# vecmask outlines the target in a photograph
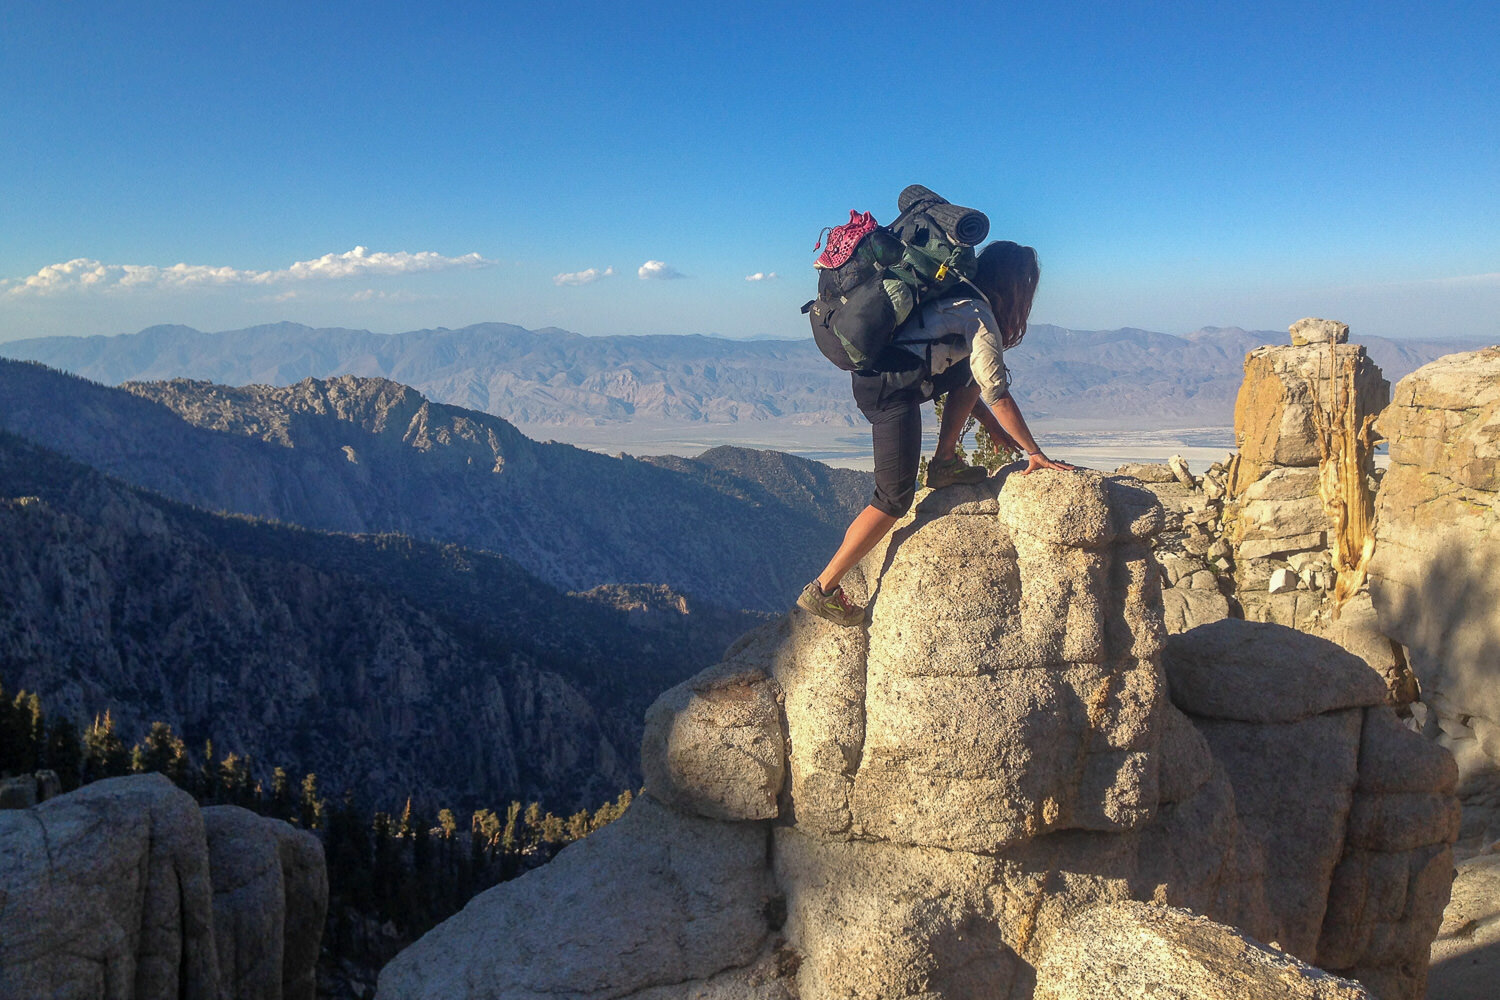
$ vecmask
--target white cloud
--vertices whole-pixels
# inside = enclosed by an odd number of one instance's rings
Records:
[[[452,258],[433,252],[372,252],[360,245],[343,254],[330,253],[312,260],[295,262],[287,268],[263,271],[245,270],[230,267],[180,263],[169,266],[121,264],[106,264],[91,258],[79,258],[43,267],[35,275],[0,282],[9,295],[45,294],[73,291],[100,291],[151,288],[172,290],[205,287],[272,285],[292,281],[321,280],[363,276],[383,276],[488,266],[494,263],[475,252]]]
[[[779,278],[776,272],[758,272],[746,276],[745,280],[751,282],[758,282],[772,280]]]
[[[590,268],[582,271],[556,274],[552,280],[556,286],[577,286],[589,284],[606,277],[613,276],[615,272],[612,265],[601,271],[596,268]]]
[[[638,277],[643,280],[649,280],[653,279],[662,280],[686,278],[686,276],[661,260],[648,260],[638,268]]]
[[[314,260],[296,262],[284,272],[271,272],[296,279],[317,278],[341,278],[359,275],[391,275],[483,267],[493,263],[477,253],[471,253],[457,257],[447,257],[432,251],[415,252],[371,252],[363,246],[357,246],[352,250],[342,254],[326,254]]]

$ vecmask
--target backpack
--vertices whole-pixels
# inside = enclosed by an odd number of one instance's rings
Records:
[[[888,226],[879,226],[870,214],[851,211],[850,223],[830,230],[827,247],[815,265],[819,272],[818,297],[801,308],[809,316],[816,345],[828,359],[843,370],[875,372],[909,369],[911,353],[891,343],[896,333],[926,301],[952,295],[960,283],[971,283],[977,269],[973,246],[988,236],[989,220],[980,212],[953,205],[923,186],[911,185],[898,198],[899,217]]]

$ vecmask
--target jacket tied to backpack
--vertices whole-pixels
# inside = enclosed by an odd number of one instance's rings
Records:
[[[815,340],[821,352],[838,367],[851,371],[877,372],[909,368],[909,352],[891,343],[896,331],[920,311],[922,303],[957,294],[962,284],[972,286],[977,264],[973,247],[987,237],[990,223],[984,213],[951,204],[922,185],[910,185],[898,196],[898,218],[888,226],[879,226],[868,212],[851,211],[851,222],[830,230],[827,247],[815,265],[819,273],[818,297],[804,305],[802,311],[809,315]],[[908,335],[903,341],[921,341]]]

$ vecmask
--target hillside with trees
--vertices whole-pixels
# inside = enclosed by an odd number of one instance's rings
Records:
[[[431,402],[409,387],[380,379],[307,380],[288,387],[229,387],[182,380],[112,389],[36,365],[0,360],[0,427],[129,482],[191,505],[336,532],[401,534],[506,555],[531,574],[562,590],[586,590],[604,584],[655,584],[727,608],[782,611],[842,538],[843,528],[868,497],[870,476],[775,453],[742,451],[737,465],[719,458],[678,463],[609,456],[531,440],[498,417]]]
[[[634,785],[642,711],[659,691],[709,663],[759,616],[707,608],[663,588],[606,588],[586,594],[561,594],[505,557],[399,536],[347,536],[202,511],[127,485],[7,433],[0,435],[0,642],[0,674],[10,686],[39,693],[55,713],[82,728],[98,706],[109,706],[124,740],[140,739],[152,721],[165,722],[194,748],[213,737],[220,752],[318,774],[336,795],[349,788],[382,799],[469,808],[510,798],[539,799],[571,811]]]

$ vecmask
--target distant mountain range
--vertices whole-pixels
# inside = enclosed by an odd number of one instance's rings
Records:
[[[563,445],[537,443],[498,417],[431,402],[409,387],[378,378],[306,379],[292,386],[235,388],[183,380],[108,388],[34,364],[0,360],[0,427],[133,484],[202,508],[272,519],[319,530],[358,533],[393,532],[502,554],[555,588],[580,591],[604,584],[661,584],[726,609],[781,610],[837,546],[849,519],[867,502],[872,478],[786,455],[720,447],[691,460],[614,458]]]
[[[0,343],[0,356],[33,360],[107,384],[182,377],[231,385],[284,385],[348,374],[386,378],[411,386],[431,400],[496,415],[537,436],[568,428],[671,423],[708,427],[738,424],[790,427],[864,428],[850,398],[847,375],[823,360],[809,339],[741,341],[701,336],[586,337],[553,328],[532,331],[499,323],[394,334],[283,323],[212,334],[181,326],[156,326],[132,335],[46,338]],[[1077,331],[1038,324],[1006,359],[1015,376],[1014,392],[1030,418],[1096,422],[1112,428],[1226,427],[1230,422],[1245,352],[1263,344],[1287,342],[1286,332],[1210,328],[1182,337],[1141,330]],[[1459,339],[1393,340],[1356,336],[1392,381],[1438,356],[1476,346]]]

